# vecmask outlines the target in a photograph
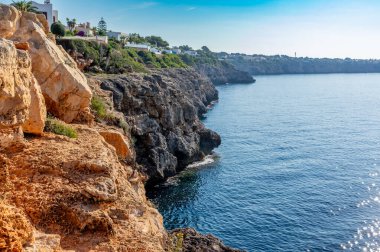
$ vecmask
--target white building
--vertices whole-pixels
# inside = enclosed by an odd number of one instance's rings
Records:
[[[190,51],[184,51],[184,55],[185,54],[192,56],[196,56],[199,54],[197,52],[193,50],[188,50]]]
[[[161,55],[162,54],[160,50],[156,48],[151,48],[150,51],[151,52],[157,55]]]
[[[45,15],[49,25],[49,29],[53,23],[58,21],[58,12],[57,10],[53,10],[53,6],[50,2],[50,0],[45,0],[43,5],[36,2],[32,1],[32,6],[33,6],[38,10],[36,11],[40,12]]]
[[[173,49],[171,50],[173,54],[181,54],[182,52],[182,50],[180,49]]]
[[[85,36],[90,36],[88,37],[94,36],[93,29],[92,31],[91,26],[89,22],[85,22],[87,23],[82,23],[75,26],[74,30],[76,30],[79,34],[79,32],[83,32]],[[67,29],[68,31],[68,28]]]
[[[151,47],[150,46],[145,44],[141,44],[127,43],[125,46],[125,47],[130,48],[137,49],[135,50],[142,51],[148,51],[146,52],[150,51]]]
[[[107,35],[109,38],[113,38],[119,41],[123,38],[121,37],[123,37],[127,38],[128,36],[127,34],[120,32],[114,32],[111,31],[107,32]]]
[[[64,36],[66,37],[62,37],[61,40],[80,40],[96,42],[100,44],[108,44],[108,37],[106,36],[93,36],[89,37],[71,36]]]

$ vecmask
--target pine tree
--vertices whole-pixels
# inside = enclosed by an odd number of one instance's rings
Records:
[[[102,17],[98,24],[98,29],[97,34],[101,36],[105,36],[107,32],[107,24],[103,17]]]

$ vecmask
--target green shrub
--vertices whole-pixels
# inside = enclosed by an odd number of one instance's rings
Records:
[[[63,24],[59,22],[56,22],[51,25],[51,32],[58,37],[62,37],[65,36],[65,28]]]
[[[71,31],[67,30],[66,32],[65,30],[65,36],[74,36],[74,33]]]
[[[48,117],[46,121],[45,127],[45,131],[47,132],[51,132],[55,134],[60,135],[66,136],[70,138],[77,138],[77,134],[76,130],[69,125],[59,120],[54,118]]]
[[[97,96],[93,96],[93,97],[91,101],[91,108],[96,117],[100,119],[104,119],[107,115],[107,110],[106,106],[104,102],[101,98]]]

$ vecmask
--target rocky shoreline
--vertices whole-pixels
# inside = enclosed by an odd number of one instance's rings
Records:
[[[203,126],[199,117],[207,111],[207,106],[218,98],[216,88],[192,69],[176,69],[153,71],[149,74],[133,74],[121,76],[103,76],[88,80],[71,57],[51,38],[44,15],[18,11],[13,7],[0,4],[0,184],[0,251],[153,251],[233,251],[226,247],[217,239],[209,235],[203,236],[192,230],[175,231],[171,233],[165,230],[162,217],[147,198],[144,184],[148,176],[148,184],[156,183],[181,170],[188,164],[202,158],[220,144],[220,136]],[[106,111],[107,119],[119,123],[111,124],[97,119],[93,106],[95,94],[110,98]],[[123,116],[132,128],[121,128]],[[57,121],[53,129],[47,130],[47,125]]]
[[[124,114],[130,126],[136,152],[136,162],[141,165],[142,172],[148,176],[147,187],[163,181],[167,178],[176,174],[185,168],[189,164],[202,159],[221,143],[221,139],[218,134],[204,127],[200,120],[201,116],[207,112],[207,107],[214,101],[218,100],[218,93],[212,83],[191,69],[167,69],[165,70],[154,70],[149,74],[134,74],[106,77],[95,77],[101,82],[100,87],[105,90],[111,91],[113,95],[113,102],[116,110]]]
[[[219,65],[199,64],[194,67],[200,74],[210,79],[214,85],[231,84],[251,84],[257,82],[248,72],[237,70],[234,66],[230,64],[222,61]]]

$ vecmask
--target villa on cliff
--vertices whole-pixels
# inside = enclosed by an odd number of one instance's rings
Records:
[[[92,28],[90,22],[84,22],[86,23],[81,23],[76,25],[74,29],[78,33],[82,32],[84,36],[90,37],[94,36],[94,33]],[[69,30],[68,26],[67,28],[66,26],[66,30]]]
[[[149,45],[143,44],[128,43],[124,46],[127,48],[131,48],[139,51],[148,51],[146,52],[150,51],[151,47]]]
[[[107,35],[110,39],[112,38],[117,40],[120,41],[124,38],[127,38],[128,36],[128,34],[121,32],[117,32],[109,31],[108,30]]]
[[[36,8],[38,12],[44,14],[48,22],[49,26],[50,27],[53,23],[58,21],[58,12],[57,10],[53,10],[53,6],[50,1],[51,0],[45,0],[44,3],[45,4],[42,4],[32,1],[32,6]]]

